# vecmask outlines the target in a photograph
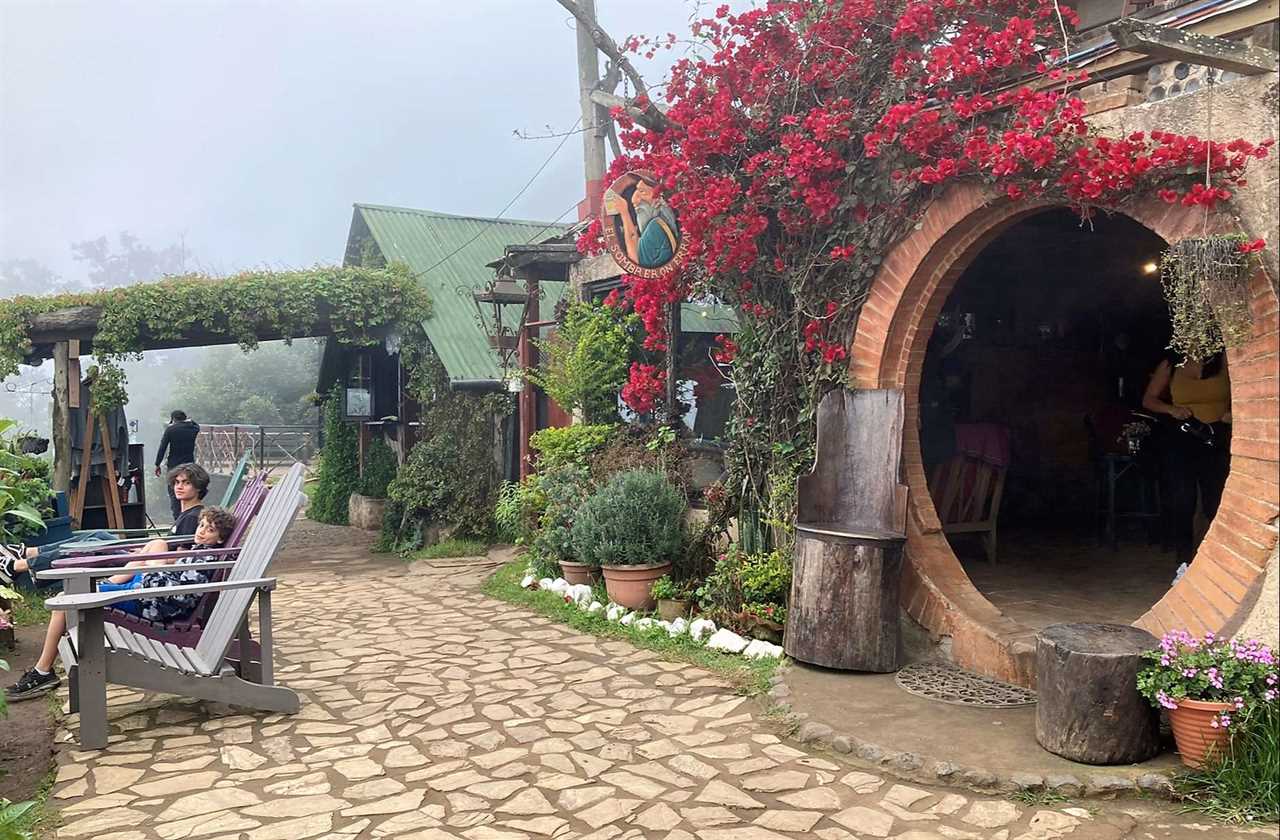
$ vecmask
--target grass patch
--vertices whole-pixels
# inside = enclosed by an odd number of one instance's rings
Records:
[[[424,560],[481,556],[486,555],[488,548],[488,543],[481,541],[451,538],[415,551],[409,554],[407,560]]]
[[[687,635],[672,638],[660,627],[643,630],[608,621],[602,613],[590,614],[571,604],[565,603],[562,597],[552,592],[521,589],[520,582],[525,572],[525,561],[521,559],[500,568],[482,586],[484,594],[506,602],[527,607],[540,614],[581,631],[602,637],[624,639],[639,647],[657,652],[667,659],[688,662],[728,678],[741,694],[754,695],[768,691],[770,680],[782,660],[769,658],[754,660],[710,650],[695,642]],[[607,598],[601,597],[601,602],[606,604]]]
[[[1058,792],[1045,789],[1021,789],[1011,794],[1010,798],[1030,807],[1050,807],[1068,801],[1068,797]]]
[[[1182,799],[1187,810],[1203,812],[1222,820],[1235,823],[1265,824],[1280,821],[1280,703],[1254,704],[1245,714],[1236,717],[1233,727],[1240,726],[1221,762],[1181,776],[1175,782],[1175,791]]]
[[[12,603],[12,620],[15,625],[21,627],[47,625],[52,612],[46,607],[44,601],[54,593],[39,594],[29,591],[23,591],[21,600]]]

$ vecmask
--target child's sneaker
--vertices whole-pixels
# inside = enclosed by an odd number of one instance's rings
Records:
[[[13,585],[16,574],[16,563],[20,555],[14,552],[9,545],[0,545],[0,585],[9,586]]]
[[[33,667],[23,674],[16,684],[5,689],[6,700],[10,702],[17,702],[33,698],[56,689],[60,684],[60,679],[54,671],[44,674],[40,673]]]

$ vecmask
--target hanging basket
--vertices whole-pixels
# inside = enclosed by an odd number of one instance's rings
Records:
[[[1248,285],[1252,270],[1252,257],[1241,248],[1247,240],[1242,235],[1217,235],[1184,239],[1170,246],[1161,259],[1162,284],[1171,320],[1170,348],[1186,360],[1204,361],[1227,348],[1235,348],[1247,341],[1252,334],[1252,315]]]

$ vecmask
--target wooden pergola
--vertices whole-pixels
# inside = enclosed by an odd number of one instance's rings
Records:
[[[50,358],[54,362],[52,418],[53,458],[52,485],[55,490],[67,491],[70,484],[70,410],[79,407],[80,358],[92,354],[103,310],[93,306],[75,306],[31,316],[27,332],[31,347],[23,362],[37,367]],[[143,351],[238,344],[235,337],[223,331],[194,327],[178,337],[141,334],[138,348]],[[266,321],[256,325],[255,334],[258,341],[267,341],[330,336],[335,333],[326,312],[321,312],[310,328],[296,334],[285,334]]]

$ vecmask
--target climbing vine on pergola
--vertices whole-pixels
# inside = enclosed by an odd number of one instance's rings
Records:
[[[0,301],[0,379],[13,375],[34,350],[33,341],[43,322],[55,314],[75,310],[80,323],[92,322],[92,352],[100,369],[94,383],[94,405],[104,412],[127,402],[120,363],[154,347],[169,346],[189,340],[191,344],[235,343],[248,352],[261,341],[323,335],[352,346],[377,344],[388,331],[400,331],[406,344],[426,344],[422,323],[431,313],[426,293],[404,267],[394,265],[386,268],[324,267],[305,270],[246,272],[223,278],[192,275],[169,277],[158,282],[84,293],[18,297]]]

